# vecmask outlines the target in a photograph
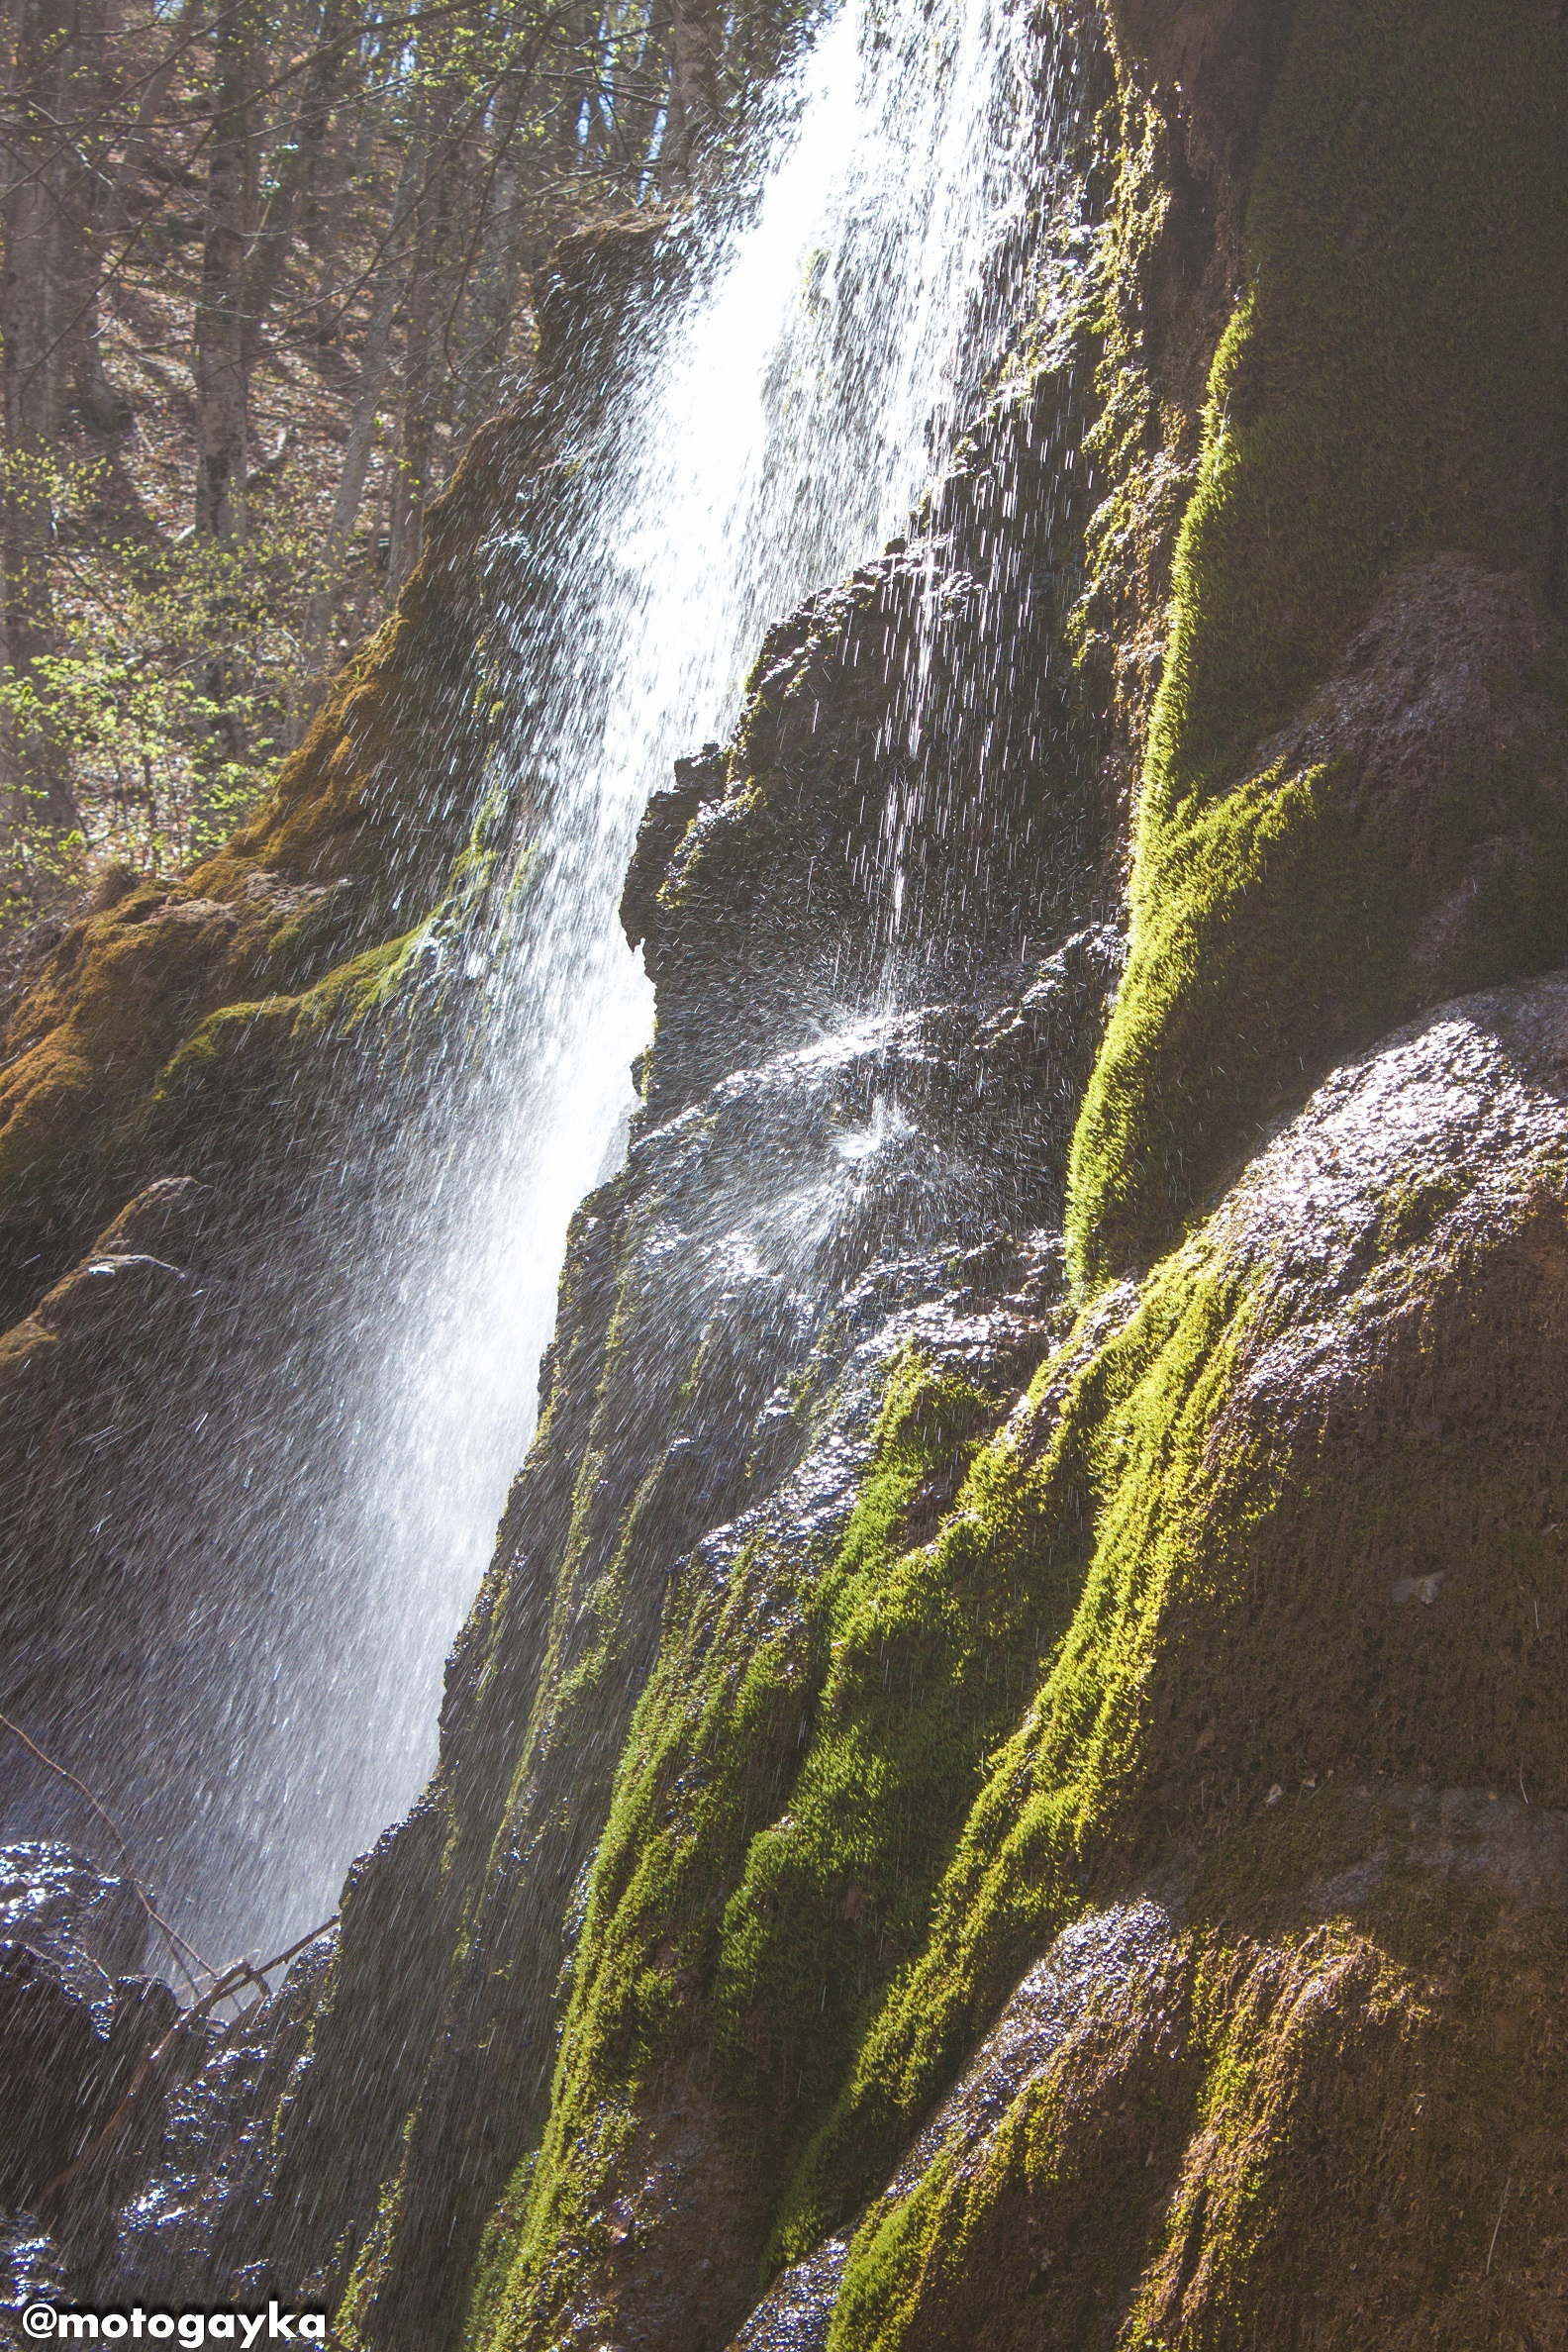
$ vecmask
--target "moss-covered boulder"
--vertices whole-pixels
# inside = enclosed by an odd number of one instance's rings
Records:
[[[1568,1600],[1561,1556],[1568,1284],[1568,982],[1556,979],[1456,1004],[1333,1076],[1185,1248],[1152,1274],[1134,1310],[1067,1380],[1048,1363],[1001,1445],[1042,1455],[1029,1554],[1044,1577],[1076,1546],[1083,1590],[1069,1628],[976,1805],[932,1911],[931,1937],[868,2030],[838,2108],[806,2161],[779,2243],[797,2253],[854,2212],[1058,1924],[1139,1868],[1162,1873],[1167,1902],[1222,1940],[1200,1964],[1228,1988],[1205,2030],[1218,2075],[1167,2147],[1171,2099],[1146,2117],[1151,2157],[1188,2187],[1146,2190],[1109,2237],[1091,2238],[1099,2189],[1071,2178],[1117,2160],[1116,2128],[1087,2083],[1060,2109],[1047,2083],[994,2161],[1022,2165],[1044,2204],[1034,2231],[1078,2268],[995,2290],[996,2332],[961,2337],[942,2282],[985,2275],[983,2207],[1015,2193],[937,2153],[897,2225],[878,2207],[851,2249],[833,2346],[955,2343],[1073,2342],[1095,2296],[1111,2298],[1127,2344],[1245,2343],[1237,2313],[1336,2298],[1328,2239],[1288,2265],[1281,2214],[1319,2202],[1324,2137],[1379,2180],[1379,2297],[1430,2260],[1428,2326],[1456,2344],[1475,2304],[1483,2136],[1402,2146],[1394,2120],[1418,2091],[1372,2055],[1373,2097],[1279,2156],[1279,2185],[1236,2186],[1193,2217],[1203,2133],[1244,2136],[1261,2067],[1249,1970],[1345,1968],[1333,2034],[1357,2035],[1394,2010],[1424,2032],[1433,1971],[1454,2018],[1454,2047],[1430,2058],[1488,2103],[1486,1987],[1518,1961],[1543,2066],[1562,2041],[1561,1997],[1544,1974],[1560,1897],[1568,1745],[1552,1658]],[[1559,2157],[1507,2099],[1491,2110],[1519,2182],[1546,2199]],[[1451,1841],[1507,1799],[1511,1828],[1470,1868]],[[1434,2215],[1463,2209],[1476,2227],[1438,2264]],[[1285,1929],[1279,1960],[1240,1956],[1237,1934]],[[1199,2293],[1177,2237],[1215,2246]],[[1114,2068],[1133,2067],[1142,2026],[1128,2013]],[[1450,1901],[1431,1882],[1469,1872],[1487,1888]],[[1305,2114],[1326,2091],[1305,2059],[1297,2092]],[[1143,2014],[1187,2048],[1162,1996]],[[1451,1935],[1478,1973],[1444,1976]],[[976,1470],[957,1507],[977,1509]]]
[[[1181,1928],[1147,1897],[1067,1929],[1021,1984],[967,2076],[834,2268],[849,2270],[827,2343],[860,2352],[1010,2352],[1102,2343],[1136,2352],[1204,2352],[1253,2343],[1467,2347],[1481,2342],[1550,2342],[1564,2325],[1561,2133],[1568,2089],[1559,1984],[1567,1951],[1558,1902],[1568,1823],[1558,1814],[1542,1836],[1519,1802],[1479,1791],[1472,1800],[1388,1799],[1365,1822],[1403,1884],[1350,1897],[1334,1919],[1250,1935],[1235,1925]],[[1557,1883],[1547,1904],[1518,1901],[1518,1879],[1544,1864]],[[1484,2120],[1501,2107],[1531,2120],[1501,2140]]]
[[[1314,2],[1295,7],[1246,200],[1243,292],[1215,360],[1198,484],[1181,529],[1169,641],[1147,748],[1131,879],[1131,962],[1075,1147],[1074,1261],[1089,1282],[1150,1260],[1208,1201],[1266,1130],[1336,1059],[1453,990],[1551,966],[1568,950],[1568,685],[1563,530],[1568,400],[1560,258],[1568,234],[1568,185],[1560,168],[1568,55],[1551,6]]]
[[[1568,980],[1458,1001],[1335,1073],[1175,1257],[1097,1301],[1007,1411],[1029,1348],[966,1375],[963,1325],[936,1312],[856,1403],[762,1509],[699,1544],[674,1585],[570,1944],[565,2027],[544,2129],[497,2205],[475,2275],[470,2332],[506,2352],[581,2340],[720,2346],[770,2269],[792,2265],[739,2343],[762,2345],[794,2296],[832,2319],[833,2352],[1060,2342],[1238,2346],[1303,2307],[1333,2323],[1412,2308],[1454,2345],[1482,2312],[1551,2312],[1555,2288],[1522,2239],[1493,2288],[1479,2232],[1495,2146],[1411,2120],[1499,2097],[1519,2119],[1503,2166],[1543,2215],[1558,2178],[1556,2147],[1525,2118],[1529,2097],[1561,2104],[1553,1908],[1568,1890],[1568,1747],[1552,1664],[1567,1606],[1560,1553],[1568,1375]],[[1020,2037],[1016,1991],[1063,1929],[1139,1881],[1159,1891],[1159,1950],[1100,1954],[1049,2034]],[[1517,1967],[1519,2033],[1491,2073],[1489,2009]],[[1340,2233],[1363,2232],[1375,2280],[1341,2277]],[[969,2087],[930,2123],[956,2075]]]
[[[257,810],[214,855],[166,882],[106,875],[97,902],[71,921],[49,921],[23,944],[0,991],[0,1325],[23,1314],[126,1200],[158,1176],[232,1177],[286,1158],[278,1139],[316,1119],[329,1135],[343,1119],[354,1066],[335,1049],[370,1016],[399,1012],[400,980],[419,975],[421,936],[459,924],[488,881],[498,812],[487,804],[486,762],[496,739],[495,665],[512,660],[548,583],[514,579],[504,609],[489,549],[498,528],[532,519],[539,533],[567,490],[569,471],[551,462],[564,432],[593,418],[617,377],[617,346],[652,277],[675,266],[662,215],[652,210],[570,238],[539,278],[540,346],[536,382],[518,406],[481,428],[428,518],[423,555],[386,624],[336,679],[304,744],[285,761]],[[514,833],[528,830],[527,806],[507,810]]]

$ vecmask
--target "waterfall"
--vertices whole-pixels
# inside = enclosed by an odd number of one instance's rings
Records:
[[[539,1359],[551,1327],[568,1217],[620,1159],[634,1104],[630,1067],[650,1032],[651,990],[617,926],[618,898],[643,808],[679,754],[728,730],[765,624],[880,547],[905,522],[1018,318],[1046,163],[1070,101],[1070,44],[1061,19],[993,0],[842,0],[776,92],[756,173],[719,222],[685,230],[684,291],[647,310],[642,354],[570,463],[575,472],[545,625],[515,584],[541,556],[501,530],[489,554],[495,622],[486,659],[516,711],[487,786],[499,866],[466,926],[431,929],[425,960],[462,1004],[435,1059],[407,1073],[399,1140],[377,1177],[375,1214],[327,1334],[308,1326],[284,1390],[290,1421],[281,1490],[230,1539],[226,1575],[271,1595],[245,1617],[252,1698],[231,1725],[227,1767],[200,1759],[209,1784],[195,1826],[166,1841],[160,1867],[211,1943],[278,1938],[331,1909],[348,1858],[414,1798],[433,1763],[441,1661],[482,1578],[508,1489],[532,1433]]]

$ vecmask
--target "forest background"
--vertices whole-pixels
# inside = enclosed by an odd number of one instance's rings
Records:
[[[176,868],[229,831],[306,731],[330,673],[375,628],[419,557],[424,517],[473,430],[526,384],[535,343],[533,287],[562,236],[632,208],[686,206],[722,168],[804,12],[790,0],[6,0],[0,108],[0,935],[83,891]]]

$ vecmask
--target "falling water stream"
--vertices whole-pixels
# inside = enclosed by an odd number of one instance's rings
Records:
[[[651,989],[618,930],[617,905],[642,810],[678,755],[730,727],[762,630],[808,591],[841,576],[903,525],[1018,317],[1041,179],[1066,105],[1059,20],[999,0],[842,0],[778,91],[755,178],[720,224],[687,231],[686,290],[650,312],[638,361],[580,449],[562,543],[549,551],[550,622],[514,607],[512,584],[540,554],[501,533],[489,554],[495,613],[489,659],[522,713],[488,782],[502,870],[465,932],[432,932],[426,950],[463,1001],[435,1062],[410,1075],[399,1140],[379,1178],[374,1241],[296,1384],[289,1472],[260,1524],[232,1542],[228,1575],[269,1580],[277,1605],[251,1624],[259,1701],[232,1730],[228,1800],[208,1802],[199,1840],[160,1863],[209,1944],[233,1948],[278,1938],[330,1911],[347,1859],[413,1799],[433,1763],[441,1661],[484,1571],[507,1491],[528,1444],[569,1214],[621,1155],[634,1103],[630,1067],[651,1029]]]

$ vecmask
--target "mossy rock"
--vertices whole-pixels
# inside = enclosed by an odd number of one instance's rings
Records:
[[[1033,1533],[1036,1559],[1081,1542],[1083,1595],[1060,1649],[980,1796],[933,1908],[931,1939],[868,2032],[843,2099],[803,2168],[778,2244],[795,2259],[863,2198],[1052,1928],[1080,1909],[1098,1874],[1136,1866],[1329,1777],[1384,1775],[1524,1791],[1531,1806],[1568,1804],[1568,1755],[1551,1659],[1564,1605],[1559,1549],[1568,1312],[1568,1220],[1561,1074],[1568,1056],[1568,984],[1555,980],[1451,1007],[1336,1077],[1252,1170],[1209,1225],[1149,1279],[1133,1314],[1067,1379],[1047,1365],[1036,1388],[1047,1461],[1088,1467],[1093,1530],[1081,1537],[1076,1471]],[[1306,1864],[1274,1856],[1273,1883]]]
[[[1298,9],[1262,138],[1246,216],[1246,291],[1216,357],[1199,480],[1178,545],[1169,646],[1152,724],[1136,837],[1130,962],[1075,1143],[1071,1236],[1080,1278],[1091,1284],[1151,1259],[1219,1190],[1263,1133],[1336,1060],[1452,990],[1548,968],[1568,951],[1568,675],[1564,651],[1563,447],[1568,446],[1568,359],[1560,281],[1568,203],[1561,160],[1568,50],[1551,7],[1320,0]]]
[[[1460,1890],[1435,1867],[1400,1911],[1378,1897],[1323,1923],[1265,1940],[1212,1927],[1175,1935],[1149,1955],[1106,1940],[1104,1973],[1044,2037],[1048,2048],[1016,2088],[977,2066],[993,2110],[980,2118],[937,2115],[927,2165],[877,2203],[853,2244],[829,2342],[833,2352],[1018,2352],[1104,2342],[1124,2352],[1234,2352],[1243,2345],[1323,2342],[1404,2347],[1553,2340],[1565,2315],[1560,2275],[1549,2248],[1561,2242],[1568,2053],[1560,1989],[1565,1952],[1562,1918],[1550,1906],[1511,1901],[1501,1848],[1491,1873]],[[1026,2013],[1038,1970],[1009,2008]]]
[[[304,744],[284,761],[260,806],[221,849],[179,878],[109,891],[75,920],[41,933],[5,1008],[0,1078],[0,1322],[22,1314],[131,1193],[161,1173],[211,1173],[263,1159],[271,1139],[255,1115],[270,1100],[285,1030],[296,1110],[315,1091],[330,1118],[331,1055],[313,1073],[311,1051],[393,1012],[398,976],[411,976],[411,927],[453,928],[490,882],[498,811],[483,798],[484,760],[493,735],[487,583],[476,549],[533,471],[540,498],[552,493],[541,463],[560,419],[545,393],[481,430],[431,516],[425,552],[387,623],[336,679]]]
[[[1485,1988],[1506,1976],[1514,1932],[1485,1894],[1451,2060],[1431,2059],[1432,1969],[1468,1904],[1428,1885],[1442,1783],[1471,1790],[1470,1813],[1517,1785],[1510,1830],[1568,1804],[1568,1751],[1555,1695],[1568,1429],[1568,981],[1457,1002],[1334,1075],[1196,1235],[1146,1280],[1097,1299],[1013,1412],[913,1353],[891,1365],[847,1520],[792,1534],[790,1493],[722,1573],[699,1551],[669,1599],[660,1651],[629,1728],[570,1964],[570,1998],[547,2122],[493,2219],[472,2325],[499,2352],[537,2352],[569,2324],[643,2324],[671,2343],[736,2320],[768,2269],[806,2257],[875,2196],[1042,1947],[1139,1870],[1175,1873],[1192,1922],[1168,1983],[1087,2022],[1058,2092],[1032,2091],[981,2169],[926,2152],[855,2239],[835,2325],[844,2350],[962,2343],[961,2309],[998,2345],[1079,2340],[1103,2295],[1138,2315],[1127,2345],[1230,2346],[1233,2311],[1270,2314],[1301,2294],[1332,2307],[1318,2237],[1289,2253],[1302,2214],[1321,2205],[1353,2228],[1375,2206],[1388,2282],[1419,2261],[1429,2219],[1403,2213],[1382,2152],[1370,2187],[1326,2195],[1342,2150],[1386,2147],[1390,2113],[1451,2082],[1478,2086]],[[996,2236],[1039,2206],[1041,2248],[1074,2249],[1058,2273]],[[1380,1823],[1402,1789],[1422,1823],[1407,1870]],[[1432,2143],[1421,2157],[1428,2200],[1475,2169]],[[1341,1931],[1329,1889],[1355,1884],[1377,1902]],[[1361,2088],[1340,2094],[1332,2070],[1352,2050]],[[1294,2151],[1276,2144],[1290,2112],[1310,2118]]]

